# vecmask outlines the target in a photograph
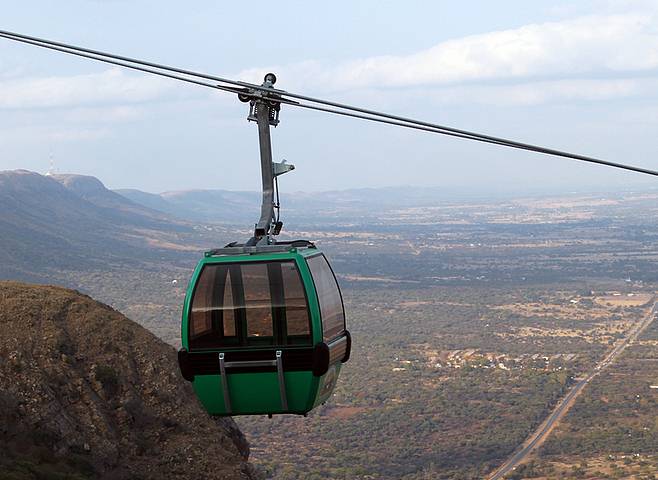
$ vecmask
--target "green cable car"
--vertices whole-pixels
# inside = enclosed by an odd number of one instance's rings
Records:
[[[191,382],[200,402],[210,414],[219,416],[292,413],[304,415],[330,397],[335,387],[342,364],[350,358],[351,338],[346,328],[342,296],[335,276],[324,254],[310,241],[276,242],[273,237],[280,234],[278,176],[294,169],[293,165],[272,162],[270,127],[279,124],[280,96],[273,88],[277,77],[268,73],[262,86],[268,90],[257,98],[238,96],[241,100],[250,102],[249,120],[258,123],[263,192],[260,218],[255,227],[253,237],[243,245],[232,243],[223,248],[209,251],[199,262],[189,284],[183,309],[181,334],[182,344],[178,357],[182,376]]]
[[[191,381],[198,397],[208,413],[219,416],[286,413],[305,414],[328,399],[334,390],[342,363],[348,360],[351,347],[350,335],[345,327],[345,317],[341,294],[333,272],[323,253],[310,242],[301,241],[284,244],[246,247],[234,246],[207,252],[196,268],[189,285],[182,318],[182,348],[179,352],[179,362],[184,378]]]

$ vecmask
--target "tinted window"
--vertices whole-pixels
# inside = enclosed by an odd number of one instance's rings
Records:
[[[245,264],[241,266],[242,274],[242,280],[244,291],[245,308],[248,337],[273,337],[273,326],[272,303],[268,270],[268,265],[265,263],[257,263],[253,264]]]
[[[341,295],[334,275],[327,261],[323,255],[318,255],[307,260],[315,284],[315,288],[317,293],[321,312],[323,329],[323,337],[325,341],[329,341],[342,333],[345,329],[345,318]]]
[[[289,337],[301,337],[310,335],[308,310],[306,296],[303,286],[300,279],[296,264],[289,262],[281,264],[282,278],[284,289],[284,301],[286,309],[286,314],[287,332]]]
[[[214,271],[213,274],[209,274],[202,277],[198,283],[196,289],[192,307],[192,312],[190,318],[190,338],[196,338],[209,332],[212,330],[211,322],[211,313],[214,308],[212,296],[212,289],[214,281]]]
[[[203,341],[211,337],[219,337],[223,343],[237,343],[234,311],[232,307],[233,301],[231,283],[231,276],[227,267],[222,268],[205,268],[196,287],[192,303],[190,318],[190,341]]]
[[[295,261],[278,262],[258,262],[239,264],[218,264],[205,266],[195,288],[189,316],[189,338],[190,348],[209,348],[227,346],[310,344],[311,336],[309,316],[305,292]]]
[[[225,337],[233,337],[237,336],[235,322],[235,313],[233,309],[224,307],[232,304],[233,300],[233,296],[231,282],[231,275],[229,270],[227,273],[227,280],[225,284],[223,301],[222,305],[223,325],[223,333]]]

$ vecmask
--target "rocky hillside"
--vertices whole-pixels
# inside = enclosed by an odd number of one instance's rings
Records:
[[[75,174],[56,174],[48,177],[55,180],[71,193],[101,209],[106,216],[122,223],[135,223],[156,228],[161,227],[171,228],[174,220],[167,215],[134,202],[119,194],[107,189],[101,181],[95,177]]]
[[[194,259],[206,242],[191,225],[133,202],[105,188],[102,183],[93,177],[70,175],[45,176],[22,170],[0,172],[0,273],[0,279],[14,279],[32,282],[65,283],[57,275],[63,271],[85,271],[110,269],[127,265],[143,267],[154,261],[178,262],[186,252]]]
[[[112,309],[76,292],[57,287],[28,285],[14,282],[0,282],[0,453],[0,479],[84,479],[89,478],[120,479],[248,479],[256,477],[247,461],[248,445],[232,420],[210,418],[198,404],[188,383],[181,378],[177,367],[175,350],[141,327]]]

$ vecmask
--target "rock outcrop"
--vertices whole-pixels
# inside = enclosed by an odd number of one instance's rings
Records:
[[[31,285],[13,282],[0,282],[0,453],[0,478],[25,479],[56,478],[161,479],[249,479],[257,476],[247,461],[249,450],[246,440],[232,420],[209,417],[197,402],[189,383],[183,380],[178,370],[175,350],[146,330],[109,307],[77,292],[57,287]]]

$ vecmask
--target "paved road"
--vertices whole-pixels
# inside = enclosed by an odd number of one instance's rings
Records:
[[[575,399],[590,381],[594,379],[599,373],[616,360],[621,353],[656,319],[658,302],[654,298],[654,304],[645,318],[630,330],[629,334],[610,351],[603,360],[599,362],[589,374],[574,385],[551,413],[531,436],[525,441],[520,450],[516,452],[500,467],[489,476],[489,480],[500,480],[517,466],[538,446],[547,438],[551,430],[571,407]]]

